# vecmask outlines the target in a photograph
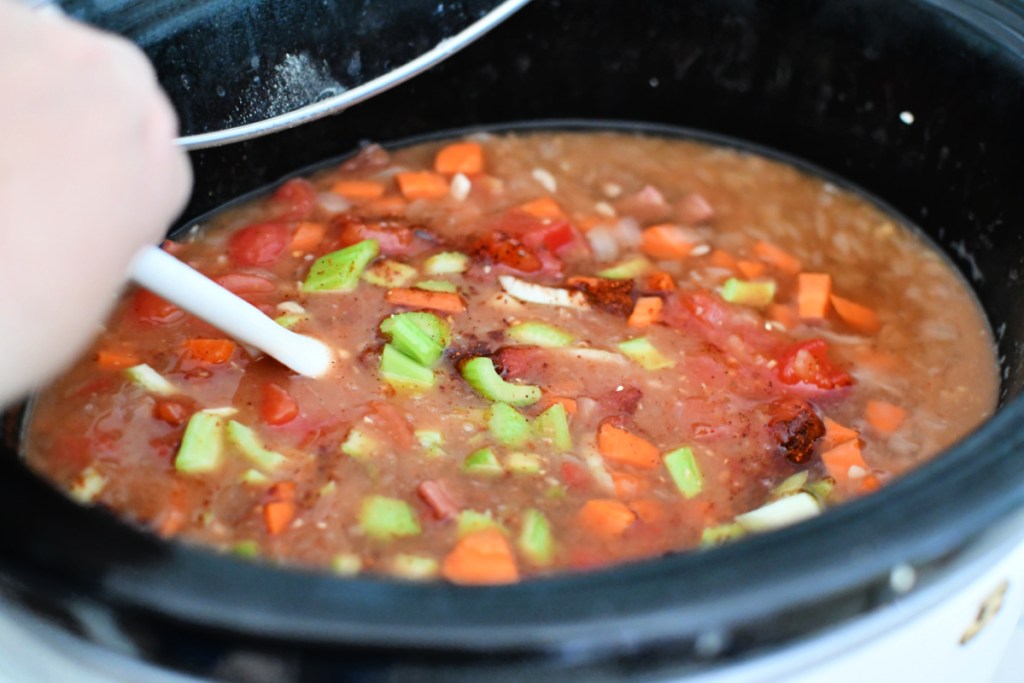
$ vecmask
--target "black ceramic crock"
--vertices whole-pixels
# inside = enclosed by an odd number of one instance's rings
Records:
[[[353,150],[363,140],[391,140],[448,128],[543,118],[636,120],[706,130],[777,149],[833,172],[882,199],[922,228],[965,274],[993,324],[1002,372],[1000,407],[995,417],[937,459],[874,495],[797,526],[709,551],[677,555],[603,571],[488,589],[337,578],[252,564],[157,539],[121,524],[104,512],[77,507],[25,470],[17,456],[18,410],[7,415],[6,443],[0,456],[0,579],[5,595],[72,631],[83,630],[83,614],[106,614],[143,658],[201,675],[246,677],[225,664],[247,653],[278,663],[288,678],[311,680],[501,680],[529,676],[562,680],[678,675],[757,655],[898,600],[887,583],[893,566],[911,564],[925,586],[994,523],[1024,506],[1024,141],[1024,6],[976,0],[850,0],[626,2],[611,0],[535,0],[493,32],[432,71],[340,115],[259,140],[192,153],[198,185],[184,221],[306,165]]]

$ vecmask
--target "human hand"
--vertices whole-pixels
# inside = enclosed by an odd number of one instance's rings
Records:
[[[35,12],[6,0],[0,0],[0,183],[0,405],[12,401],[68,364],[96,333],[98,324],[114,302],[113,296],[125,279],[130,259],[141,245],[158,242],[187,200],[192,180],[187,155],[175,145],[177,119],[144,54],[129,42],[47,12]]]

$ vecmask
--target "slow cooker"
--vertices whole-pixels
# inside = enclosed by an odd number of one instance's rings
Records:
[[[182,224],[238,195],[370,140],[388,141],[438,130],[537,119],[641,121],[704,130],[781,151],[845,178],[908,217],[944,250],[975,290],[996,334],[1002,382],[997,414],[934,461],[878,492],[813,520],[732,545],[599,571],[488,589],[335,577],[241,561],[149,536],[99,510],[79,508],[28,471],[18,459],[22,407],[6,413],[0,475],[0,588],[9,604],[52,628],[147,663],[206,678],[249,681],[273,680],[603,680],[610,679],[821,680],[826,671],[837,680],[983,680],[990,677],[1024,607],[1024,293],[1024,5],[996,0],[831,0],[620,3],[609,0],[534,0],[473,44],[428,71],[341,113],[267,136],[192,152],[197,186]],[[181,75],[158,48],[173,39],[181,50],[219,51],[198,26],[228,2],[175,3],[176,12],[143,12],[119,28],[150,49],[165,83]],[[81,3],[72,8],[84,17],[110,3]]]

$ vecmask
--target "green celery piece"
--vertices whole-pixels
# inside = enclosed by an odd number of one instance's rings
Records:
[[[420,430],[415,430],[414,434],[421,447],[428,449],[435,447],[439,447],[443,445],[443,436],[442,432],[435,430],[422,429]]]
[[[573,446],[566,409],[562,403],[554,403],[537,417],[533,423],[534,432],[542,439],[549,440],[556,449],[564,452],[571,451]]]
[[[424,580],[436,577],[439,571],[439,564],[436,559],[424,556],[403,553],[395,556],[390,564],[390,575],[407,580]]]
[[[430,388],[434,385],[434,374],[432,370],[424,366],[400,352],[392,344],[385,344],[381,357],[380,370],[383,379],[395,389],[403,391],[420,391]]]
[[[506,534],[506,530],[502,525],[492,517],[490,512],[480,512],[470,509],[463,509],[459,514],[457,522],[457,537],[461,538],[469,534],[488,529],[497,529]]]
[[[528,442],[531,435],[530,424],[526,417],[507,404],[503,403],[496,403],[488,409],[487,414],[488,426],[491,433],[500,444],[514,448],[523,446]]]
[[[826,478],[805,485],[802,490],[806,491],[815,497],[820,503],[824,504],[828,499],[831,494],[835,484],[834,480],[830,478]]]
[[[375,456],[379,451],[380,445],[378,441],[374,439],[358,428],[352,428],[349,432],[344,442],[341,444],[340,449],[343,453],[357,460],[364,460]]]
[[[146,363],[127,368],[123,371],[126,377],[133,383],[151,393],[162,396],[168,396],[179,393],[176,387]]]
[[[644,273],[651,264],[646,258],[640,257],[634,257],[598,272],[597,275],[602,278],[619,280],[632,279]]]
[[[462,365],[461,372],[463,377],[478,394],[492,401],[506,403],[518,407],[530,405],[538,401],[541,397],[541,391],[539,387],[531,385],[520,385],[507,382],[498,375],[490,358],[484,357],[474,357]]]
[[[703,546],[721,545],[727,542],[740,538],[747,533],[739,523],[727,523],[719,525],[705,528],[702,533],[701,544]]]
[[[358,554],[352,553],[339,553],[332,557],[330,565],[332,572],[340,576],[355,576],[362,570],[362,561]]]
[[[621,352],[632,360],[648,370],[655,370],[673,367],[675,362],[657,350],[646,337],[638,337],[627,341],[619,342],[618,347]]]
[[[765,307],[773,301],[776,290],[776,285],[774,281],[748,281],[730,277],[723,285],[721,295],[724,300],[728,302],[756,307]]]
[[[247,559],[254,559],[260,556],[260,546],[256,540],[243,540],[236,543],[230,548],[230,552],[239,557]]]
[[[288,458],[280,453],[268,449],[261,443],[254,430],[234,420],[229,420],[226,431],[229,442],[238,448],[246,458],[259,469],[268,472],[272,472],[286,463]]]
[[[424,366],[430,367],[440,359],[451,338],[451,333],[449,324],[433,313],[425,312],[405,312],[388,316],[380,324],[381,331],[391,342],[395,349]]]
[[[274,319],[276,323],[287,329],[291,329],[301,322],[307,319],[307,316],[296,314],[283,314]]]
[[[454,283],[444,280],[425,280],[415,284],[413,288],[429,291],[455,293],[459,291]]]
[[[467,255],[459,252],[442,252],[429,257],[424,264],[424,272],[429,275],[458,274],[465,272],[468,268],[470,260]]]
[[[403,287],[410,283],[418,274],[417,269],[411,265],[388,259],[378,262],[368,267],[362,275],[362,279],[371,284],[381,287],[390,288]]]
[[[221,466],[223,451],[223,434],[225,423],[224,417],[204,411],[198,411],[192,415],[187,425],[174,463],[177,471],[187,474],[200,474],[215,471]]]
[[[504,468],[499,461],[493,451],[489,448],[482,448],[468,455],[462,466],[463,471],[469,474],[475,474],[487,476],[497,476],[504,473]]]
[[[530,508],[523,515],[521,530],[517,542],[520,552],[533,564],[537,566],[549,566],[554,558],[554,543],[549,522],[542,512],[536,509]]]
[[[703,489],[703,476],[691,448],[687,447],[682,447],[662,456],[663,460],[675,485],[685,498],[690,499],[701,493]]]
[[[359,518],[361,527],[364,533],[372,539],[380,541],[389,541],[395,538],[413,536],[418,535],[421,531],[420,523],[413,509],[403,500],[376,495],[363,498]]]
[[[507,456],[505,462],[508,470],[516,474],[520,474],[535,475],[543,473],[541,457],[533,453],[513,452]]]
[[[255,486],[261,486],[267,484],[270,480],[268,476],[259,470],[255,469],[249,469],[242,475],[241,479],[243,483]]]
[[[91,465],[81,472],[68,492],[71,498],[82,504],[87,504],[93,502],[98,494],[103,490],[107,483],[108,479],[96,469],[94,465]]]
[[[790,476],[773,489],[769,495],[769,499],[773,500],[798,492],[803,489],[808,479],[808,470],[803,470]]]
[[[375,240],[365,240],[348,247],[322,256],[314,262],[302,286],[303,292],[317,292],[326,291],[345,292],[354,290],[358,285],[359,279],[365,268],[379,253],[379,243]]]
[[[539,322],[522,322],[511,326],[506,331],[506,336],[519,344],[552,348],[566,347],[575,341],[575,337],[569,333],[554,326]]]

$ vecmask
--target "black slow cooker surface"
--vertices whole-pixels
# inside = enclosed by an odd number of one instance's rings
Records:
[[[997,416],[939,458],[881,491],[800,525],[709,551],[676,555],[609,570],[486,589],[333,577],[248,563],[156,539],[120,523],[106,513],[77,507],[26,470],[17,458],[18,412],[8,414],[7,440],[0,461],[0,582],[11,596],[73,630],[84,630],[84,611],[109,615],[140,656],[203,675],[261,680],[237,661],[271,661],[286,679],[329,680],[516,678],[528,674],[567,680],[595,680],[604,676],[659,676],[708,667],[784,644],[899,599],[887,586],[891,568],[907,562],[925,582],[991,524],[1024,504],[1024,304],[1024,138],[1024,11],[1018,6],[979,1],[804,0],[784,3],[741,0],[625,3],[608,0],[535,0],[492,33],[432,71],[343,114],[263,139],[193,153],[197,187],[183,223],[239,195],[323,159],[348,152],[366,140],[392,140],[450,128],[535,119],[575,118],[641,121],[711,131],[786,152],[861,186],[919,225],[965,274],[994,325],[1003,376]]]

